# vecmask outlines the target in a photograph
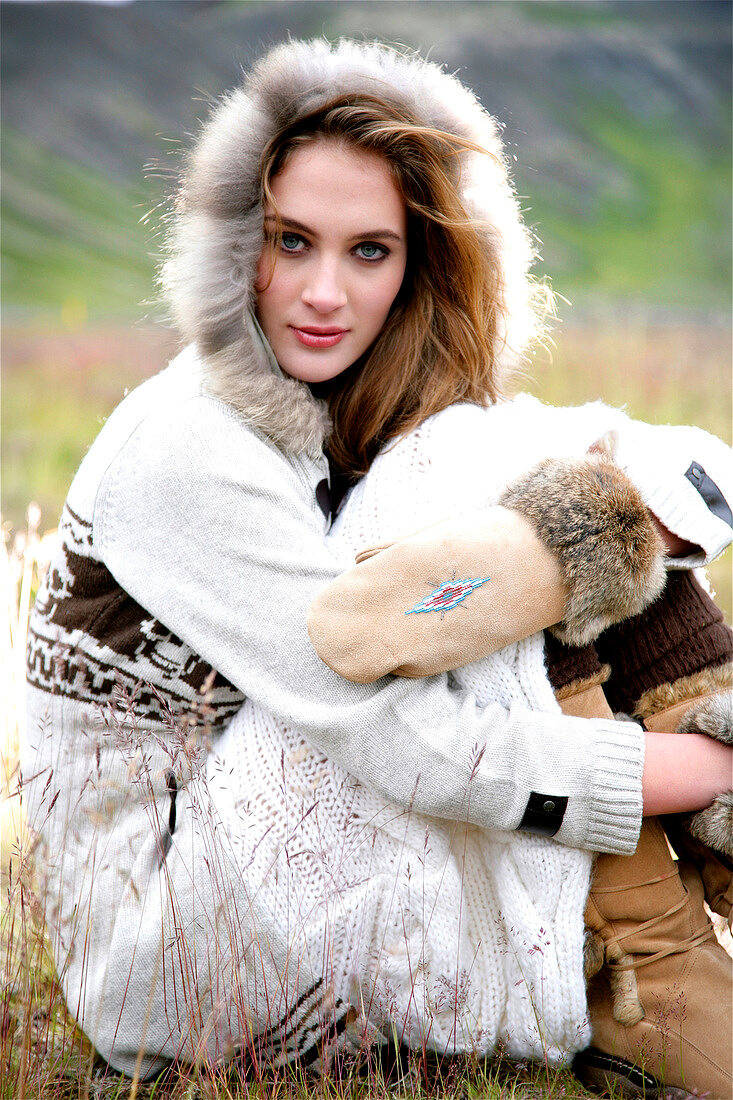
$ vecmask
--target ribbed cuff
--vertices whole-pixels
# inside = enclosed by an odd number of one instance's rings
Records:
[[[682,476],[673,486],[648,485],[648,477],[640,463],[639,469],[628,463],[625,468],[631,479],[639,489],[647,507],[671,532],[680,538],[702,548],[702,553],[674,563],[691,568],[703,566],[716,559],[733,542],[733,530],[720,518],[711,512],[704,500],[692,484]]]
[[[638,724],[618,721],[577,719],[583,722],[587,736],[593,740],[591,755],[594,762],[583,812],[583,837],[576,836],[580,815],[576,821],[571,798],[563,825],[556,838],[559,842],[596,851],[627,855],[635,852],[642,820],[642,781],[645,747],[644,732]]]

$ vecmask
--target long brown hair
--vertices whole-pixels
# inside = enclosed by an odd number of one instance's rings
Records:
[[[282,131],[267,145],[262,157],[261,199],[278,213],[270,184],[297,147],[320,138],[336,139],[385,158],[406,205],[408,220],[407,268],[403,284],[380,335],[362,359],[318,391],[327,398],[333,425],[328,444],[329,457],[337,473],[351,479],[365,473],[379,449],[388,441],[414,428],[429,416],[460,400],[483,405],[493,403],[501,391],[497,359],[501,346],[503,292],[500,267],[493,243],[484,226],[468,213],[459,195],[462,152],[488,153],[456,135],[416,123],[399,105],[372,95],[342,95]]]

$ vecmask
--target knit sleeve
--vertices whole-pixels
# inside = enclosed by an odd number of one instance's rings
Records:
[[[453,688],[445,675],[416,680],[386,678],[371,685],[350,684],[327,668],[314,653],[306,631],[306,612],[315,595],[342,570],[342,564],[326,545],[324,519],[314,499],[315,477],[302,462],[290,461],[219,402],[200,398],[170,409],[159,408],[131,433],[110,462],[101,481],[94,511],[95,548],[120,586],[254,702],[284,722],[387,799],[435,816],[467,820],[484,827],[513,830],[519,825],[533,792],[569,799],[557,840],[571,846],[611,852],[633,852],[640,827],[643,736],[637,725],[477,706],[473,695]]]
[[[485,426],[475,447],[468,476],[475,478],[478,469],[492,498],[498,486],[507,484],[544,458],[581,456],[600,439],[609,438],[616,462],[627,474],[651,512],[675,535],[701,548],[701,552],[686,559],[671,559],[668,564],[676,569],[704,566],[721,554],[733,541],[733,463],[730,447],[711,434],[695,426],[647,424],[599,401],[576,407],[548,407],[529,395],[521,394],[514,399],[482,411]],[[465,435],[454,430],[461,422],[446,419],[442,425],[443,447],[451,436],[454,445],[463,447]]]
[[[650,511],[675,535],[701,548],[701,552],[688,558],[670,560],[671,567],[688,568],[706,565],[720,555],[733,541],[733,464],[730,446],[698,427],[679,425],[653,425],[632,419],[624,412],[596,402],[584,406],[552,409],[523,394],[513,403],[514,415],[521,420],[527,433],[534,432],[534,447],[547,446],[549,455],[571,448],[585,450],[601,437],[611,435],[616,461],[633,482]]]
[[[636,485],[651,512],[672,532],[687,541],[701,547],[702,553],[670,562],[674,567],[689,568],[706,565],[720,555],[733,541],[733,459],[730,448],[717,438],[695,427],[652,425],[629,421],[620,427],[617,460]]]
[[[351,519],[349,525],[358,548],[380,539],[395,538],[451,514],[497,501],[503,489],[543,459],[579,457],[600,440],[609,437],[616,462],[627,474],[651,512],[677,536],[701,548],[702,552],[685,559],[671,559],[668,565],[681,568],[704,566],[720,555],[733,541],[733,463],[729,446],[697,427],[646,424],[600,402],[574,407],[549,407],[528,394],[521,395],[488,408],[458,404],[442,411],[377,457],[368,477],[359,485],[355,501],[362,538]],[[442,506],[430,502],[432,492]]]

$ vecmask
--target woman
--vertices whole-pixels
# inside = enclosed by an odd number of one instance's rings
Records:
[[[167,1058],[224,1055],[231,1045],[261,1046],[272,1058],[312,1049],[324,1019],[343,1029],[348,1006],[332,1004],[324,977],[288,954],[289,936],[244,881],[222,829],[206,815],[205,765],[247,699],[299,733],[382,796],[431,815],[502,829],[518,827],[535,786],[539,760],[545,790],[573,788],[557,839],[575,848],[633,852],[639,831],[644,736],[635,724],[528,715],[519,727],[499,708],[478,709],[444,677],[353,687],[327,670],[310,648],[305,626],[308,604],[347,564],[327,547],[322,483],[328,479],[325,439],[337,471],[362,473],[381,445],[457,399],[482,403],[495,398],[500,372],[518,361],[536,326],[535,293],[527,273],[532,254],[504,169],[494,126],[469,92],[433,66],[380,47],[293,42],[267,56],[207,124],[188,167],[173,230],[166,284],[184,338],[195,345],[121,404],[94,443],[71,488],[61,524],[62,544],[34,613],[29,642],[29,732],[24,761],[30,822],[41,835],[40,859],[53,907],[54,947],[68,1005],[99,1050],[122,1070],[151,1072]],[[355,209],[368,210],[373,220],[350,225],[348,251],[316,247],[318,276],[305,300],[279,273],[283,253],[313,246],[309,208],[280,228],[277,218],[286,173],[269,144],[345,93],[373,122],[373,147],[338,161],[338,174],[311,161],[302,194],[337,195],[341,244]],[[679,809],[706,804],[720,768],[719,746],[693,737],[700,784]],[[698,508],[688,534],[710,555],[724,543],[719,524]],[[648,474],[663,496],[667,471]],[[333,430],[317,388],[326,384]],[[466,289],[459,309],[454,302],[455,283]],[[480,761],[471,752],[475,744],[489,746]]]

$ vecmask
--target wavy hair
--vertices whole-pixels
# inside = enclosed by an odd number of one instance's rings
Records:
[[[408,225],[407,267],[403,284],[380,335],[361,359],[332,381],[312,389],[327,399],[332,426],[328,442],[329,457],[337,473],[349,479],[365,474],[377,452],[392,439],[411,430],[429,416],[459,401],[488,405],[500,395],[502,382],[498,365],[505,330],[504,293],[498,249],[487,224],[470,215],[460,195],[462,156],[468,153],[492,154],[460,136],[415,122],[402,107],[372,94],[340,95],[279,132],[264,149],[261,164],[261,202],[274,208],[277,229],[269,247],[275,247],[281,227],[270,184],[298,147],[317,140],[337,140],[385,159],[406,206]]]

